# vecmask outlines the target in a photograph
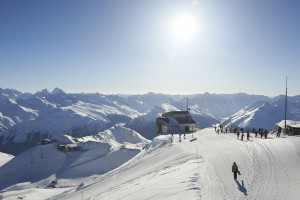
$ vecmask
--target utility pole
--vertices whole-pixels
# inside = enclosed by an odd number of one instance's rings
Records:
[[[43,154],[42,145],[41,148],[41,159],[43,159]]]
[[[34,163],[33,154],[32,152],[35,150],[32,149],[27,150],[31,152],[30,153],[31,162],[29,163],[33,164]]]
[[[286,75],[286,89],[285,104],[285,134],[287,134],[287,127],[286,123],[287,117],[287,81],[288,77]]]

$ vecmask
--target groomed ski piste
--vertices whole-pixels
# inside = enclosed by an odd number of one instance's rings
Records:
[[[37,180],[32,182],[16,183],[10,187],[2,188],[0,195],[1,199],[58,199],[115,200],[120,199],[124,200],[159,199],[183,199],[218,200],[222,199],[233,200],[247,199],[268,200],[298,200],[300,196],[300,137],[292,136],[282,136],[278,139],[275,134],[269,134],[267,139],[251,136],[249,141],[240,141],[233,133],[223,134],[218,134],[211,128],[197,131],[194,135],[197,139],[191,143],[192,135],[190,134],[179,143],[179,136],[164,135],[156,137],[150,144],[145,140],[136,141],[126,145],[122,144],[122,148],[117,148],[117,142],[113,147],[113,151],[106,152],[104,146],[101,152],[95,149],[101,144],[94,144],[94,148],[85,143],[86,149],[75,153],[62,153],[55,150],[54,145],[47,145],[48,153],[53,152],[51,158],[35,159],[34,163],[30,163],[30,152],[26,152],[16,157],[0,168],[1,180],[0,186],[3,187],[4,182],[10,178],[20,181],[25,179],[21,174]],[[235,182],[231,168],[233,161],[237,163],[241,174]],[[48,186],[53,180],[58,181],[54,188]],[[3,173],[10,174],[10,177],[3,177]]]

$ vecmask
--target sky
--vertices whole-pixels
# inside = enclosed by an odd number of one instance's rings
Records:
[[[106,94],[120,93],[127,94],[142,94],[152,92],[170,94],[221,93],[236,93],[241,92],[273,96],[284,94],[286,78],[288,75],[288,95],[299,95],[300,53],[300,1],[296,0],[155,0],[148,1],[132,0],[50,0],[46,1],[34,0],[0,0],[0,87],[16,89],[25,92],[35,92],[46,88],[51,90],[57,86],[67,92],[98,92]]]

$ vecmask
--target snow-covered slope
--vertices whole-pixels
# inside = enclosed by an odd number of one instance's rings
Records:
[[[14,157],[15,156],[13,156],[9,154],[7,154],[0,152],[0,167],[6,163]]]
[[[194,133],[197,141],[189,142],[193,135],[188,135],[186,139],[179,143],[177,134],[173,139],[169,136],[159,136],[139,154],[119,167],[105,174],[97,174],[79,179],[73,172],[67,177],[50,177],[35,183],[28,183],[18,184],[1,191],[0,195],[4,199],[15,199],[20,196],[26,199],[51,198],[56,199],[82,199],[99,200],[122,199],[126,200],[143,199],[220,199],[237,200],[241,199],[280,200],[284,199],[299,200],[300,182],[299,168],[300,164],[300,137],[290,137],[276,138],[273,134],[266,139],[251,137],[249,141],[237,140],[235,134],[218,134],[212,129],[205,129]],[[231,168],[233,161],[237,163],[241,174],[235,182]],[[57,180],[56,188],[46,188],[53,178]],[[38,152],[32,151],[37,154],[36,160],[40,160]],[[31,158],[28,154],[22,159]],[[102,166],[94,163],[100,170]],[[84,161],[80,167],[84,170]],[[65,163],[68,167],[71,161]],[[77,159],[84,158],[79,155]],[[67,154],[63,155],[67,157],[71,155]],[[44,168],[49,169],[46,164]],[[4,168],[0,168],[1,173]],[[73,170],[72,166],[69,170]]]
[[[107,120],[107,116],[120,115],[127,116],[128,118],[132,118],[136,117],[140,115],[137,111],[126,106],[119,105],[118,103],[114,102],[115,103],[115,107],[114,107],[107,105],[101,105],[93,104],[82,102],[78,102],[78,103],[71,106],[64,107],[64,109],[68,109],[72,110],[78,114],[83,116],[87,116],[91,118],[103,120]]]
[[[72,110],[64,109],[66,110],[61,110],[35,120],[17,124],[9,129],[3,132],[3,136],[2,143],[0,147],[1,150],[7,152],[14,154],[20,153],[24,150],[35,146],[45,138],[50,138],[55,140],[59,140],[62,135],[67,134],[77,136],[83,136],[93,134],[106,129],[109,127],[109,121],[104,119],[102,120],[96,120],[87,116],[83,116],[76,113]],[[1,137],[0,140],[1,143]]]
[[[16,90],[10,89],[4,89],[0,88],[0,103],[9,99],[12,98],[14,99],[22,95],[23,93]]]
[[[63,181],[58,185],[63,186],[67,184],[71,186],[79,185],[85,179],[90,180],[89,176],[92,176],[104,174],[116,168],[126,162],[139,153],[144,146],[150,142],[142,137],[141,135],[120,125],[116,125],[105,132],[100,133],[96,136],[91,136],[79,138],[74,138],[67,135],[65,140],[72,145],[77,145],[78,151],[65,153],[67,152],[58,151],[57,147],[57,143],[45,145],[40,145],[22,153],[0,168],[0,188],[2,189],[12,185],[18,185],[12,187],[13,190],[23,188],[21,189],[36,187],[37,185],[45,187],[51,185],[51,181],[58,179]],[[17,184],[25,182],[41,182],[36,184],[21,184],[21,186]],[[41,180],[46,179],[46,181]]]
[[[266,128],[270,130],[275,128],[275,124],[279,122],[284,119],[285,101],[285,96],[278,96],[268,101],[258,102],[252,105],[246,107],[233,115],[222,123],[226,126],[230,126],[231,123],[233,126],[255,128]],[[287,118],[290,120],[300,120],[300,96],[288,97],[288,103]]]
[[[11,98],[7,100],[0,103],[0,109],[1,115],[6,117],[7,118],[8,118],[16,124],[22,122],[36,119],[38,117],[38,113],[37,111],[32,109],[18,104],[15,99],[11,99]],[[5,127],[8,128],[10,127]]]
[[[234,94],[217,94],[203,93],[205,94],[200,94],[196,95],[192,98],[189,99],[189,103],[191,107],[192,106],[198,105],[198,109],[211,114],[214,118],[219,119],[221,119],[230,115],[231,115],[241,109],[258,101],[264,101],[270,99],[269,97],[258,95],[250,95],[242,93]],[[182,99],[182,101],[186,101],[186,99]]]

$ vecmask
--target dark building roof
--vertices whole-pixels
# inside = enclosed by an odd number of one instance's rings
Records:
[[[181,124],[196,124],[196,122],[190,117],[183,118],[177,117],[176,116],[176,120]]]
[[[172,112],[167,112],[162,114],[162,116],[169,115],[170,114],[174,115],[175,114],[184,114],[188,115],[190,113],[187,111],[170,111]]]
[[[160,117],[162,118],[158,118],[156,119],[166,123],[170,123],[170,119],[168,118]]]

